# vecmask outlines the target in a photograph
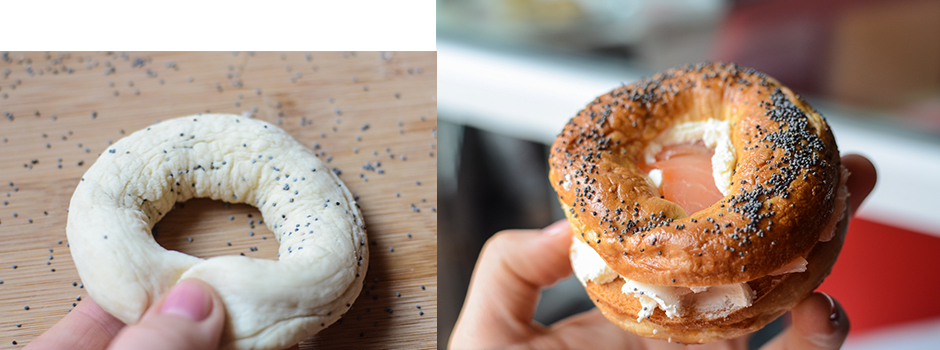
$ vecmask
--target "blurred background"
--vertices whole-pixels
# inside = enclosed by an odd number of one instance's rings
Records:
[[[465,296],[474,263],[485,240],[503,228],[540,228],[564,217],[547,179],[547,148],[564,124],[593,98],[613,88],[676,65],[707,60],[730,61],[765,72],[801,94],[829,120],[842,153],[860,153],[870,158],[879,170],[879,181],[874,191],[852,221],[842,255],[820,289],[840,299],[853,324],[846,349],[933,349],[940,341],[940,232],[939,196],[940,160],[940,1],[930,0],[723,0],[437,0],[439,178],[439,346],[444,348]],[[579,283],[573,277],[544,292],[535,318],[546,324],[593,307]],[[760,338],[766,338],[785,325],[785,320],[773,323]]]

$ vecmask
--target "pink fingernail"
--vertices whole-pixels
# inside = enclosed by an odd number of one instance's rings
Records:
[[[830,316],[829,314],[830,321],[837,322],[840,316],[840,313],[837,305],[832,297],[825,293],[820,292],[820,294],[821,294],[826,297],[830,305]]]
[[[212,300],[208,294],[198,283],[190,281],[184,280],[172,288],[166,297],[160,311],[161,314],[169,314],[181,316],[198,322],[204,320],[208,315],[211,308]]]
[[[568,219],[562,219],[545,228],[542,230],[543,234],[550,235],[554,235],[565,231],[569,225]]]

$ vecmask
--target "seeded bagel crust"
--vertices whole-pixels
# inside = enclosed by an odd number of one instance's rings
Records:
[[[838,149],[826,121],[797,95],[772,78],[754,70],[727,63],[707,63],[671,69],[599,96],[567,123],[551,148],[549,177],[577,239],[591,246],[612,270],[633,281],[659,286],[702,287],[746,282],[754,292],[753,304],[716,319],[688,312],[671,319],[658,307],[650,317],[636,320],[643,306],[633,294],[622,292],[622,278],[603,284],[585,281],[585,287],[594,302],[609,320],[638,335],[685,343],[700,343],[733,338],[757,330],[788,310],[816,288],[829,273],[842,245],[848,222],[845,182],[849,173],[842,169]],[[696,213],[687,213],[675,203],[663,199],[638,165],[643,159],[643,151],[660,133],[677,124],[710,119],[729,121],[736,160],[729,193],[718,202]],[[802,256],[808,260],[805,272],[769,275]]]
[[[71,199],[67,227],[72,256],[87,291],[102,308],[127,324],[135,321],[181,278],[198,278],[215,287],[224,302],[227,317],[222,337],[223,349],[279,349],[291,346],[334,323],[351,305],[361,290],[368,263],[365,227],[358,205],[345,185],[312,152],[276,126],[259,120],[226,114],[202,114],[163,121],[125,137],[108,148],[82,178]],[[192,198],[206,198],[256,206],[280,245],[278,261],[240,256],[222,256],[203,259],[162,248],[153,238],[150,229],[178,203]]]
[[[808,265],[803,273],[789,273],[776,276],[765,276],[747,283],[756,295],[751,307],[742,308],[722,318],[709,318],[704,315],[691,313],[675,318],[668,318],[663,310],[657,308],[650,317],[637,321],[637,316],[643,307],[640,302],[633,294],[625,294],[621,289],[624,280],[618,278],[613,282],[602,284],[590,282],[585,283],[585,289],[592,300],[608,319],[622,328],[645,337],[689,344],[703,343],[736,338],[758,330],[792,308],[816,288],[830,272],[844,241],[849,219],[847,211],[837,225],[835,235],[830,241],[817,243],[807,256]]]
[[[593,247],[614,271],[641,283],[677,286],[704,286],[745,282],[765,276],[811,250],[834,213],[841,164],[837,147],[828,126],[820,115],[791,91],[773,79],[753,70],[730,64],[712,63],[673,69],[616,89],[597,98],[569,122],[551,147],[549,178],[571,222],[581,226],[579,238]],[[737,158],[730,194],[715,204],[697,213],[687,213],[675,203],[662,199],[637,165],[647,144],[661,132],[678,123],[710,119],[730,120],[732,141]]]

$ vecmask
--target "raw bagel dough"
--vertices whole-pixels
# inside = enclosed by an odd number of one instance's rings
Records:
[[[278,349],[293,345],[332,324],[349,308],[361,290],[368,263],[365,226],[357,203],[345,185],[316,155],[278,127],[259,120],[229,114],[203,114],[167,120],[131,134],[109,147],[83,176],[70,201],[67,230],[72,256],[86,289],[102,308],[126,323],[133,323],[168,290],[182,278],[197,278],[213,285],[225,303],[227,317],[222,339],[223,349]],[[192,198],[206,198],[256,206],[280,245],[278,261],[240,256],[225,256],[203,259],[162,248],[152,237],[151,228],[177,203]]]

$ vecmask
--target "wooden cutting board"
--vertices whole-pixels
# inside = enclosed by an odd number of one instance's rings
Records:
[[[112,142],[160,120],[209,111],[247,115],[277,124],[341,172],[340,177],[358,198],[368,227],[371,261],[364,288],[351,310],[337,323],[302,343],[300,348],[435,348],[437,315],[436,280],[437,263],[436,178],[436,52],[305,52],[120,53],[76,52],[26,53],[10,52],[0,62],[0,192],[0,348],[20,349],[62,317],[87,293],[72,261],[65,230],[68,202],[82,174]],[[156,226],[157,241],[166,248],[205,258],[240,253],[253,257],[276,259],[277,244],[254,207],[202,199],[181,203]]]

